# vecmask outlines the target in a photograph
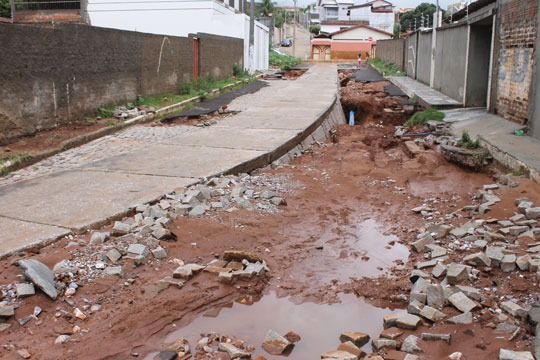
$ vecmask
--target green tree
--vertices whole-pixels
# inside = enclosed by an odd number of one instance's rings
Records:
[[[4,17],[11,18],[11,9],[10,0],[0,0],[0,17]]]
[[[314,34],[317,35],[319,34],[320,30],[320,25],[312,25],[309,27],[309,31]]]
[[[269,15],[274,13],[276,6],[275,8],[275,3],[270,0],[262,0],[261,2],[257,3],[256,4],[256,10],[257,16],[269,16]]]
[[[393,29],[394,37],[395,38],[399,38],[401,33],[401,27],[400,23],[395,23],[394,26],[394,31]]]
[[[422,3],[413,10],[407,12],[402,15],[400,19],[401,31],[415,30],[420,28],[422,25],[422,20],[425,27],[431,27],[433,22],[433,15],[436,10],[436,5],[428,3]],[[442,16],[446,16],[444,10]]]
[[[273,14],[274,18],[274,26],[278,28],[282,28],[286,18],[286,12],[284,9],[276,7]]]

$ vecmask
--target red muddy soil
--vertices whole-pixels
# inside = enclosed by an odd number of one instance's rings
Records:
[[[423,226],[423,220],[408,209],[422,204],[425,197],[440,198],[440,211],[448,211],[471,203],[470,196],[479,185],[493,182],[487,175],[464,171],[448,163],[433,150],[412,159],[408,158],[399,145],[384,149],[380,147],[394,132],[393,126],[369,123],[353,127],[342,125],[336,130],[337,143],[330,143],[299,158],[289,167],[269,172],[275,174],[290,174],[294,180],[304,185],[304,189],[287,198],[288,206],[279,214],[263,214],[243,210],[231,213],[219,213],[216,219],[176,219],[174,232],[178,237],[178,241],[168,243],[169,259],[178,258],[188,262],[205,263],[223,251],[233,248],[253,251],[263,255],[271,270],[269,276],[254,283],[240,283],[238,288],[217,283],[214,276],[204,273],[188,283],[181,290],[170,288],[156,295],[153,284],[174,270],[175,264],[163,263],[157,268],[126,266],[125,280],[109,277],[80,288],[73,300],[80,306],[98,303],[102,308],[83,322],[72,317],[73,307],[62,301],[52,302],[41,294],[28,298],[16,312],[16,318],[27,316],[36,304],[44,309],[39,322],[32,321],[24,327],[16,325],[1,336],[3,343],[18,348],[26,348],[39,358],[50,359],[56,358],[73,359],[128,358],[133,351],[142,354],[156,350],[156,339],[167,335],[173,322],[179,327],[186,325],[203,312],[232,301],[241,295],[267,293],[272,289],[280,297],[290,295],[295,302],[333,303],[339,300],[340,291],[354,292],[378,307],[402,308],[407,304],[396,295],[408,293],[411,286],[407,271],[396,269],[375,280],[363,278],[364,272],[374,276],[373,268],[382,265],[370,257],[371,249],[350,241],[363,222],[372,219],[388,235],[396,235],[382,249],[392,256],[392,248],[413,239],[416,233],[409,231]],[[41,250],[33,256],[52,268],[56,262],[67,257],[67,239]],[[4,261],[1,267],[2,284],[9,283],[19,276],[14,257]],[[76,323],[82,330],[74,342],[53,346],[54,340],[60,333],[70,333]],[[352,271],[346,259],[353,259],[362,264],[357,272]],[[3,358],[17,358],[13,351],[4,349],[0,350]],[[470,353],[486,354],[487,350],[475,349],[471,344]],[[133,285],[123,286],[126,279],[135,279]],[[498,344],[492,340],[486,347],[498,348]],[[342,265],[348,277],[340,276]],[[463,350],[463,344],[456,342],[456,346]],[[509,192],[519,192],[521,186]]]
[[[472,198],[478,188],[494,181],[489,175],[467,171],[448,163],[435,150],[428,150],[412,158],[407,155],[401,142],[393,137],[394,125],[377,116],[366,119],[356,126],[338,125],[332,141],[313,149],[282,168],[265,172],[278,176],[287,175],[302,186],[286,198],[287,204],[278,214],[243,210],[231,212],[215,211],[211,218],[177,218],[172,229],[178,240],[166,243],[168,254],[167,261],[135,267],[131,260],[123,259],[125,277],[121,279],[111,276],[86,284],[82,283],[74,297],[53,302],[41,294],[25,299],[16,311],[16,318],[22,318],[31,313],[37,304],[44,312],[22,328],[11,318],[12,327],[0,334],[0,358],[17,359],[16,350],[25,348],[38,359],[117,359],[142,358],[165,348],[179,329],[199,328],[201,315],[217,308],[228,307],[239,297],[253,296],[264,304],[266,298],[274,299],[269,306],[286,297],[294,304],[334,304],[345,300],[345,312],[349,303],[370,304],[386,311],[405,308],[411,286],[409,275],[413,265],[424,258],[421,254],[409,253],[406,247],[425,226],[426,220],[409,210],[425,203],[427,198],[437,199],[430,203],[441,215],[454,212],[467,205],[480,203]],[[423,344],[423,359],[441,359],[454,351],[462,351],[468,359],[493,359],[500,347],[531,349],[531,329],[523,325],[526,331],[510,342],[507,334],[497,337],[489,326],[491,314],[482,312],[481,322],[468,325],[423,327],[404,333],[451,332],[453,337],[450,345],[440,341]],[[234,286],[217,283],[215,275],[202,272],[179,289],[171,287],[157,294],[155,285],[158,280],[170,275],[177,266],[172,259],[205,264],[229,249],[246,250],[259,254],[268,264],[271,272],[257,280],[237,282]],[[0,286],[20,279],[20,272],[14,264],[18,259],[34,257],[52,268],[59,260],[70,258],[69,239],[64,239],[56,244],[4,260],[0,266]],[[515,188],[496,191],[501,200],[484,218],[513,215],[515,197],[526,196],[540,204],[540,190],[537,184],[519,178],[522,184]],[[479,278],[483,286],[497,286],[499,294],[531,292],[532,282],[516,273],[501,275],[500,270],[484,270]],[[369,318],[359,315],[356,329],[344,328],[339,331],[366,331],[382,328],[382,318]],[[303,332],[295,328],[286,329],[297,332],[303,339],[309,339],[322,332],[326,326],[316,326]],[[322,317],[321,307],[303,312],[306,319]],[[301,342],[288,358],[305,360]],[[73,315],[74,307],[80,307],[89,317],[85,320],[76,319]],[[73,334],[67,343],[53,345],[59,334]],[[338,316],[328,327],[337,331],[341,324]],[[462,212],[465,218],[453,218],[456,225],[466,222],[468,214]],[[454,316],[458,312],[447,307],[444,312]],[[90,312],[90,306],[100,304],[98,311]],[[75,324],[82,329],[73,335]],[[258,351],[268,359],[278,359]],[[261,318],[273,318],[266,312]]]
[[[45,151],[55,149],[63,143],[68,140],[84,134],[88,134],[107,126],[105,119],[95,123],[74,123],[59,126],[53,129],[37,132],[35,135],[22,137],[14,142],[4,146],[0,146],[0,159],[7,159],[13,156],[20,156],[24,154],[32,155],[41,153]]]

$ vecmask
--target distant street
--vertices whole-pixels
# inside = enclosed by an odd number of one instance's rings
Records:
[[[310,42],[310,35],[309,31],[305,28],[301,26],[297,26],[296,33],[296,53],[294,56],[298,57],[302,57],[304,59],[308,59],[311,57]],[[286,37],[293,39],[294,26],[286,23]],[[293,55],[293,51],[293,46],[288,47],[280,47],[279,50],[284,53],[289,55]]]

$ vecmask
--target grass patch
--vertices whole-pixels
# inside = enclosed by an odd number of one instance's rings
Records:
[[[269,64],[272,66],[277,66],[281,68],[283,70],[288,70],[293,67],[303,62],[302,58],[298,57],[296,58],[292,56],[288,55],[281,55],[275,52],[271,51],[270,50],[269,59]]]
[[[514,169],[511,171],[511,175],[514,176],[523,176],[524,174],[524,172],[520,169]]]
[[[0,171],[0,176],[4,176],[8,174],[10,170],[8,169],[15,167],[31,157],[31,155],[27,153],[22,153],[18,155],[13,155],[9,157],[6,159],[0,159],[0,165],[2,168]],[[10,166],[8,167],[3,167],[9,162],[10,162]]]
[[[255,78],[244,72],[238,72],[239,75],[234,78],[228,78],[220,80],[215,80],[211,75],[206,79],[200,78],[196,81],[186,81],[182,83],[181,89],[179,94],[170,93],[166,93],[150,96],[146,96],[138,95],[135,105],[138,106],[145,106],[158,108],[178,103],[197,96],[200,96],[202,101],[210,97],[208,93],[213,90],[222,88],[228,85],[234,84],[240,80],[247,80],[247,82],[251,82],[255,80]]]
[[[368,64],[372,66],[380,73],[384,76],[405,76],[406,74],[399,69],[398,66],[390,62],[385,62],[378,58],[373,58],[368,61]]]
[[[471,149],[475,149],[479,147],[479,141],[478,137],[477,139],[473,141],[467,131],[463,131],[461,139],[458,141],[458,145],[459,145],[464,148]]]
[[[404,126],[413,126],[426,123],[430,120],[441,121],[445,118],[445,114],[439,111],[430,108],[420,112],[415,113],[411,118],[404,123]]]

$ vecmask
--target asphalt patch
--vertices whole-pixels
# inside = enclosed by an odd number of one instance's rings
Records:
[[[367,68],[362,68],[354,72],[353,77],[355,78],[356,82],[372,82],[389,81],[383,77],[378,71],[371,67],[365,67]]]
[[[181,117],[194,117],[215,112],[219,110],[223,105],[227,105],[234,99],[243,95],[255,93],[264,87],[268,86],[268,84],[258,80],[248,84],[240,88],[233,90],[227,92],[214,98],[202,101],[195,107],[181,112],[163,119],[162,122],[166,122]]]
[[[387,95],[389,96],[408,97],[408,95],[403,92],[399,87],[393,84],[388,85],[384,86],[384,90]]]

